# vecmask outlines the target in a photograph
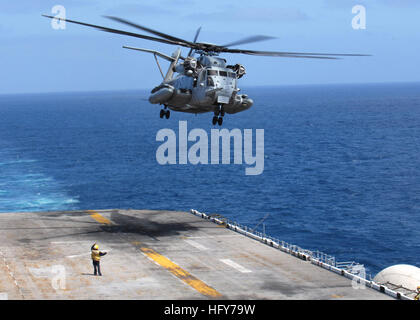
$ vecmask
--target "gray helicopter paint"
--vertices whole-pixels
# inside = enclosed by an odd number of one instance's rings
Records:
[[[162,81],[161,88],[151,94],[149,102],[156,104],[166,104],[171,110],[192,113],[200,113],[211,112],[223,105],[225,112],[233,114],[248,109],[252,106],[253,101],[244,95],[237,96],[238,89],[236,75],[231,68],[226,68],[226,60],[221,58],[210,56],[200,56],[197,60],[203,67],[197,71],[196,77],[187,74],[185,69],[182,63],[175,65],[177,61],[172,62],[165,79],[168,79],[168,74],[173,75],[173,71],[179,74],[168,81]],[[176,58],[180,51],[176,51],[172,56]],[[163,84],[170,85],[165,87]]]
[[[198,61],[203,65],[210,67],[216,67],[225,68],[226,66],[226,60],[222,58],[212,56],[202,55],[196,60]]]

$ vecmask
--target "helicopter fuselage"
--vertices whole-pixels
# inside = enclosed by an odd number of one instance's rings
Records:
[[[239,75],[235,70],[234,66],[226,66],[226,60],[222,58],[211,56],[201,55],[197,60],[193,59],[193,63],[181,63],[173,67],[177,75],[168,81],[164,81],[161,85],[152,90],[152,94],[149,99],[150,103],[162,104],[172,110],[190,113],[200,113],[213,112],[218,113],[222,107],[224,112],[232,114],[246,110],[252,106],[253,102],[246,94],[237,94],[240,90],[237,86],[238,77],[244,75],[244,68],[242,66],[243,73]]]

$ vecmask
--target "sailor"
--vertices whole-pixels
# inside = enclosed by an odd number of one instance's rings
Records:
[[[95,243],[91,248],[91,256],[94,268],[94,273],[95,277],[97,275],[102,276],[100,269],[100,262],[101,256],[103,256],[107,254],[107,252],[103,252],[99,251],[99,248],[97,244]]]
[[[415,300],[420,300],[420,286],[417,286],[417,293],[414,299]]]

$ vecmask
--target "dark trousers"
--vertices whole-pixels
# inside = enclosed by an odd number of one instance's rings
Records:
[[[98,275],[97,274],[101,275],[100,267],[100,263],[101,262],[92,260],[94,268],[94,275]]]

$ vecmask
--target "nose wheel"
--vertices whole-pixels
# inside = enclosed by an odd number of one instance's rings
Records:
[[[214,125],[219,124],[217,125],[221,126],[223,122],[223,118],[221,117],[214,116],[212,120],[212,124]]]
[[[166,108],[165,106],[165,109],[161,109],[160,112],[160,118],[164,118],[165,117],[167,119],[169,119],[170,115],[170,110],[165,110]]]
[[[212,120],[212,124],[214,125],[219,124],[217,125],[221,126],[223,122],[223,118],[225,114],[225,112],[223,106],[224,105],[219,105],[219,107],[215,110],[213,119]]]

